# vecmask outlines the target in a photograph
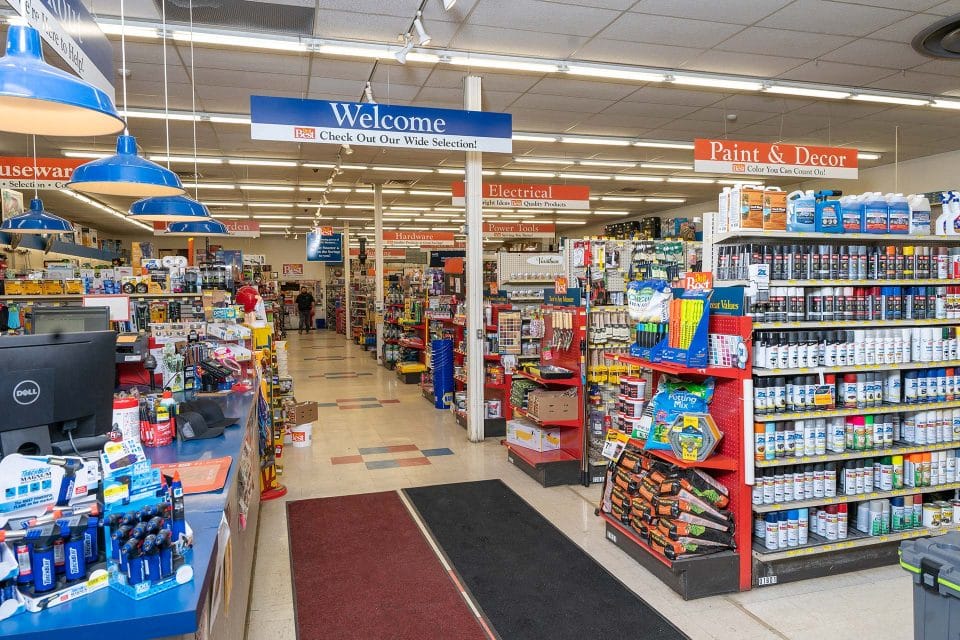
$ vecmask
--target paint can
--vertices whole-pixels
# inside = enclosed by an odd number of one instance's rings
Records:
[[[122,398],[115,398],[113,402],[112,424],[115,430],[120,432],[124,441],[140,442],[140,428],[139,405],[138,399],[133,397],[126,397]]]
[[[922,526],[928,528],[940,528],[941,509],[938,505],[931,503],[925,503],[922,507]]]
[[[643,378],[628,376],[620,376],[620,394],[626,397],[636,399],[643,399],[645,395],[646,382]]]
[[[940,521],[943,526],[946,526],[953,523],[954,514],[953,516],[954,511],[952,503],[944,500],[936,504],[938,504],[941,510],[941,517]]]
[[[296,448],[303,448],[310,447],[312,443],[312,423],[308,423],[306,424],[298,425],[291,428],[290,433],[292,446]]]
[[[620,396],[619,398],[621,411],[625,418],[637,418],[641,417],[644,407],[644,400],[641,398],[634,398],[626,396]]]
[[[486,418],[501,418],[501,400],[492,399],[485,402],[486,408]]]
[[[956,499],[950,501],[953,509],[953,513],[952,524],[960,524],[960,500]]]

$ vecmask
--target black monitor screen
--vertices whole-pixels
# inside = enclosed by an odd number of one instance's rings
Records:
[[[109,307],[36,307],[33,312],[32,333],[38,334],[88,332],[97,331],[105,331],[110,329]]]

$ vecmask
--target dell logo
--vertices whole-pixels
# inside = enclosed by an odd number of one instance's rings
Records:
[[[16,403],[23,405],[29,405],[35,402],[40,397],[40,388],[38,383],[33,380],[23,380],[16,385],[13,390],[13,397]]]

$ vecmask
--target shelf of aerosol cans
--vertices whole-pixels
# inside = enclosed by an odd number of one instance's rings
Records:
[[[789,240],[832,240],[840,242],[849,242],[850,240],[869,241],[887,244],[896,243],[924,243],[955,244],[960,243],[960,236],[888,234],[808,232],[797,232],[777,231],[758,229],[740,229],[714,235],[712,239],[712,243],[720,243],[742,239],[749,239],[753,238],[772,241]]]
[[[902,320],[858,320],[824,321],[817,320],[795,321],[755,322],[753,326],[756,330],[788,328],[816,330],[834,328],[896,327],[910,327],[960,325],[960,318],[950,319],[924,319]]]
[[[804,545],[776,551],[767,549],[755,541],[753,547],[754,557],[764,562],[774,562],[780,560],[810,555],[826,553],[899,541],[928,536],[937,536],[960,530],[960,525],[951,525],[946,527],[930,528],[924,527],[874,536],[862,532],[852,527],[848,529],[848,538],[841,540],[831,540],[815,534],[810,534],[808,543]]]
[[[903,455],[926,452],[955,449],[960,448],[960,441],[952,441],[933,444],[915,445],[905,445],[897,444],[891,447],[860,450],[846,450],[842,452],[797,457],[793,456],[776,458],[769,460],[755,461],[755,467],[760,468],[766,468],[849,460],[867,458]]]
[[[759,377],[765,377],[828,373],[885,370],[890,371],[950,367],[960,367],[960,360],[947,360],[945,361],[913,362],[890,364],[873,364],[804,368],[765,369],[753,367],[752,375]]]
[[[822,280],[770,280],[769,287],[795,286],[800,287],[822,287],[851,286],[855,287],[872,286],[886,287],[891,286],[941,286],[960,285],[960,280],[946,279],[874,279],[870,280],[844,279],[824,279]],[[751,282],[747,280],[714,280],[714,287],[747,286]]]
[[[835,504],[852,503],[903,496],[921,494],[960,489],[960,481],[951,483],[945,483],[933,486],[917,487],[908,487],[886,491],[876,491],[865,493],[849,495],[845,494],[839,494],[835,496],[793,501],[775,504],[752,505],[753,513],[765,513]]]
[[[960,407],[960,400],[946,402],[942,401],[923,403],[906,403],[890,404],[872,407],[843,409],[821,410],[816,410],[797,412],[790,412],[755,415],[754,420],[758,422],[781,421],[801,419],[810,419],[849,416],[860,415],[873,415],[895,413],[911,413],[925,411]]]

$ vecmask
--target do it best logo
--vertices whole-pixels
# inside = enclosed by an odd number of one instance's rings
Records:
[[[315,128],[311,127],[294,127],[294,135],[295,139],[314,140],[316,139],[316,132]]]

